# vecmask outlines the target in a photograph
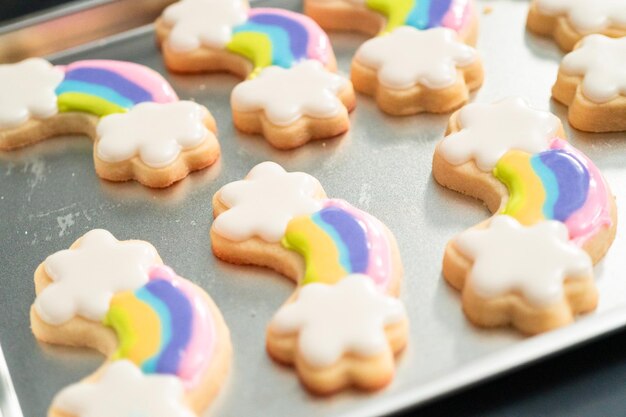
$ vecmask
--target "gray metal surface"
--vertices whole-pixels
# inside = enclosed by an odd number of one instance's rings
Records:
[[[286,415],[311,416],[357,416],[381,414],[429,399],[588,339],[626,324],[626,282],[623,278],[625,242],[622,225],[607,257],[595,268],[602,298],[598,310],[564,329],[528,339],[511,330],[478,330],[468,323],[461,312],[459,295],[442,280],[440,268],[444,245],[454,235],[489,216],[482,204],[437,186],[430,173],[433,148],[443,135],[448,117],[424,115],[396,119],[383,115],[371,100],[360,95],[351,132],[341,138],[313,143],[288,153],[275,150],[258,137],[243,136],[233,129],[228,102],[231,89],[239,80],[227,75],[175,76],[166,72],[149,28],[126,37],[58,58],[54,62],[65,63],[84,58],[108,58],[141,62],[164,74],[182,98],[192,98],[208,106],[218,121],[222,151],[220,163],[164,191],[149,190],[135,183],[117,184],[100,181],[93,170],[92,144],[85,138],[59,138],[15,152],[0,154],[0,340],[25,417],[43,416],[55,392],[92,372],[104,359],[91,351],[56,347],[37,343],[29,329],[29,308],[34,298],[33,271],[47,255],[67,247],[87,230],[98,227],[107,228],[120,239],[136,238],[152,242],[166,263],[207,290],[219,306],[231,330],[235,353],[232,371],[221,393],[206,416]],[[348,392],[329,398],[315,398],[301,388],[292,369],[275,365],[264,351],[264,332],[268,320],[293,290],[292,282],[263,269],[235,267],[216,260],[211,253],[208,233],[212,218],[211,196],[223,184],[243,177],[251,167],[264,160],[274,160],[289,170],[307,171],[321,180],[329,196],[343,198],[378,217],[397,235],[406,273],[401,295],[411,318],[410,344],[398,362],[396,379],[387,389],[375,394]],[[472,100],[488,102],[512,95],[526,96],[535,107],[552,110],[565,121],[566,109],[550,102],[550,91],[561,55],[554,43],[525,34],[524,26],[527,2],[511,0],[483,1],[493,12],[481,16],[481,34],[478,47],[485,61],[486,83]],[[606,176],[620,204],[626,197],[625,134],[589,135],[571,131],[571,141],[593,159]],[[341,72],[348,73],[352,55],[365,38],[357,35],[331,34]],[[258,4],[297,9],[300,3],[292,0],[259,1]]]

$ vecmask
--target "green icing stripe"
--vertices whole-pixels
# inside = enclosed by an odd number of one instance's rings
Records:
[[[522,210],[526,199],[524,183],[523,179],[519,176],[517,170],[513,167],[499,161],[493,169],[493,175],[509,189],[509,198],[505,207],[500,214],[507,214],[514,217],[519,212]]]
[[[59,112],[68,112],[75,111],[86,112],[101,117],[111,114],[118,113],[123,113],[127,112],[127,109],[103,99],[89,94],[72,92],[73,93],[62,93],[57,99]]]
[[[117,350],[111,358],[115,360],[127,357],[129,352],[137,342],[135,333],[132,327],[132,321],[128,316],[127,312],[120,308],[113,306],[109,310],[104,319],[103,324],[114,329],[118,337],[119,344]]]

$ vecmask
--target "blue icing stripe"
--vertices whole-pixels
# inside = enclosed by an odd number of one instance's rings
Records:
[[[333,226],[324,221],[321,216],[321,212],[317,212],[311,216],[311,220],[330,237],[336,246],[337,250],[339,254],[339,263],[344,270],[348,273],[354,272],[350,261],[349,250],[346,246],[337,232],[333,227]]]
[[[554,208],[559,196],[559,186],[556,177],[550,168],[546,166],[538,155],[534,155],[530,160],[531,165],[536,175],[540,178],[544,188],[546,196],[542,210],[543,214],[546,219],[554,219]]]
[[[419,29],[425,29],[429,27],[430,21],[430,0],[415,0],[415,4],[413,8],[407,17],[406,22],[407,25],[415,27]]]
[[[295,61],[290,48],[290,39],[287,32],[281,28],[252,22],[248,22],[233,29],[233,33],[247,32],[254,33],[262,33],[269,37],[272,45],[272,64],[286,68],[290,68]]]
[[[148,101],[153,101],[153,97],[148,91],[115,72],[109,70],[97,68],[84,67],[75,69],[68,72],[65,76],[65,80],[78,81],[102,87],[106,87],[114,91],[130,100],[135,104]]]
[[[156,313],[158,315],[161,326],[161,344],[157,353],[152,357],[144,362],[141,366],[142,371],[146,373],[156,373],[158,364],[159,356],[164,347],[168,344],[172,337],[171,320],[170,314],[166,306],[160,299],[154,296],[145,286],[137,290],[135,294],[137,298],[150,306]]]
[[[59,85],[55,91],[56,95],[59,96],[65,93],[82,93],[98,97],[124,108],[128,109],[134,106],[135,103],[131,100],[119,94],[110,88],[87,83],[81,81],[65,80]]]

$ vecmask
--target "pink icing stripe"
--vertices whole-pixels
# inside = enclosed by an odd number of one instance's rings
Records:
[[[376,218],[354,207],[345,201],[337,199],[330,199],[324,202],[324,207],[336,207],[346,211],[364,224],[369,244],[370,256],[367,273],[365,274],[372,278],[378,288],[383,292],[388,288],[392,273],[391,250],[389,242],[385,234],[383,224]]]
[[[107,60],[85,60],[75,62],[66,66],[59,66],[66,72],[77,68],[92,67],[96,67],[108,70],[122,74],[131,81],[146,90],[150,92],[157,103],[169,103],[178,101],[177,95],[167,81],[157,72],[149,68],[142,65],[130,62]]]
[[[166,266],[156,266],[151,269],[150,274],[150,279],[157,278],[165,279],[171,282],[183,292],[189,299],[194,309],[194,318],[193,323],[192,338],[182,360],[179,366],[178,375],[182,380],[186,388],[189,389],[200,383],[200,377],[208,367],[215,348],[216,335],[215,326],[210,310],[203,297],[193,286],[190,282],[177,276],[173,270]]]
[[[328,63],[330,52],[330,42],[326,33],[321,29],[317,23],[307,16],[297,13],[275,8],[255,8],[249,10],[249,16],[251,17],[261,13],[268,13],[281,16],[298,22],[303,26],[304,26],[309,36],[307,47],[307,54],[310,59],[316,60],[325,64]]]
[[[573,154],[582,162],[583,162],[589,173],[591,182],[587,199],[583,207],[578,210],[569,217],[565,223],[568,228],[570,235],[570,239],[579,246],[583,246],[587,240],[594,236],[601,227],[607,226],[611,226],[612,222],[610,208],[610,200],[608,188],[602,175],[593,162],[582,153],[561,139],[554,139],[550,145],[550,149],[562,149]]]
[[[449,9],[448,13],[444,17],[442,24],[445,27],[458,31],[462,30],[469,22],[472,14],[472,4],[471,0],[453,0],[453,2]]]

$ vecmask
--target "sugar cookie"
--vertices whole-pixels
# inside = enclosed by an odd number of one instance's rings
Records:
[[[561,48],[566,51],[571,51],[578,42],[585,36],[591,34],[602,34],[616,38],[626,36],[626,0],[532,0],[527,21],[527,28],[536,34],[553,37]]]
[[[567,143],[559,118],[549,113],[532,109],[524,100],[511,98],[494,104],[470,104],[454,114],[449,122],[447,137],[436,146],[433,162],[433,175],[441,185],[483,201],[495,216],[454,238],[446,247],[443,264],[443,275],[450,284],[462,292],[463,308],[468,318],[477,325],[489,327],[511,324],[525,333],[538,333],[568,324],[575,315],[596,309],[597,292],[593,279],[592,265],[602,258],[612,243],[616,232],[617,214],[613,195],[597,167],[585,155]]]
[[[198,415],[206,409],[219,390],[230,366],[231,348],[229,332],[217,307],[204,291],[189,281],[176,275],[172,269],[163,265],[154,247],[145,241],[117,241],[108,231],[96,229],[85,234],[68,249],[50,255],[35,271],[36,300],[31,309],[31,328],[37,339],[47,343],[95,348],[109,358],[95,373],[78,383],[64,389],[53,400],[49,415],[80,417],[100,415],[140,415],[189,417]]]
[[[165,187],[186,177],[191,172],[211,165],[219,158],[220,150],[215,134],[216,128],[214,119],[205,107],[189,101],[180,101],[168,83],[156,72],[139,64],[117,61],[99,60],[79,61],[66,66],[53,66],[41,58],[31,58],[19,63],[0,65],[0,87],[5,93],[0,99],[0,149],[9,150],[61,135],[85,134],[94,140],[94,161],[97,174],[102,178],[113,181],[124,181],[134,179],[149,187]]]
[[[455,32],[446,28],[422,30],[404,26],[396,29],[390,33],[367,41],[359,48],[352,62],[351,78],[356,90],[375,97],[378,105],[383,111],[393,115],[408,115],[422,112],[443,113],[453,111],[468,102],[470,92],[480,87],[483,81],[483,71],[481,61],[476,50],[457,40]]]
[[[231,96],[231,102],[234,124],[240,131],[254,134],[260,133],[275,147],[281,149],[289,149],[300,146],[312,139],[322,139],[338,135],[348,130],[350,125],[349,114],[355,107],[355,98],[352,85],[347,79],[325,70],[318,61],[307,60],[288,69],[275,66],[267,68],[255,78],[244,82],[235,87]]]
[[[341,200],[328,199],[318,181],[310,175],[299,172],[289,173],[275,163],[265,162],[253,168],[246,178],[226,185],[215,194],[213,201],[215,219],[211,229],[212,249],[216,256],[230,263],[270,267],[298,283],[298,289],[271,321],[267,330],[267,350],[275,360],[295,366],[303,384],[313,392],[327,394],[352,386],[364,389],[378,389],[390,382],[394,372],[394,355],[400,352],[407,342],[408,322],[402,303],[395,298],[399,292],[402,270],[398,249],[392,234],[379,220]]]
[[[242,132],[262,135],[274,146],[280,149],[291,149],[302,145],[311,140],[329,138],[346,132],[350,125],[348,114],[355,106],[354,92],[350,81],[334,73],[336,66],[334,54],[327,36],[317,24],[306,16],[286,10],[270,8],[249,8],[245,0],[181,0],[167,8],[156,23],[158,40],[161,45],[166,66],[173,71],[185,73],[227,71],[247,79],[234,89],[231,98],[234,125]]]
[[[626,69],[626,37],[617,39],[610,38],[603,35],[589,35],[578,44],[574,51],[565,56],[561,63],[557,80],[552,91],[553,98],[569,107],[569,120],[572,126],[580,130],[592,132],[610,132],[626,130]]]

